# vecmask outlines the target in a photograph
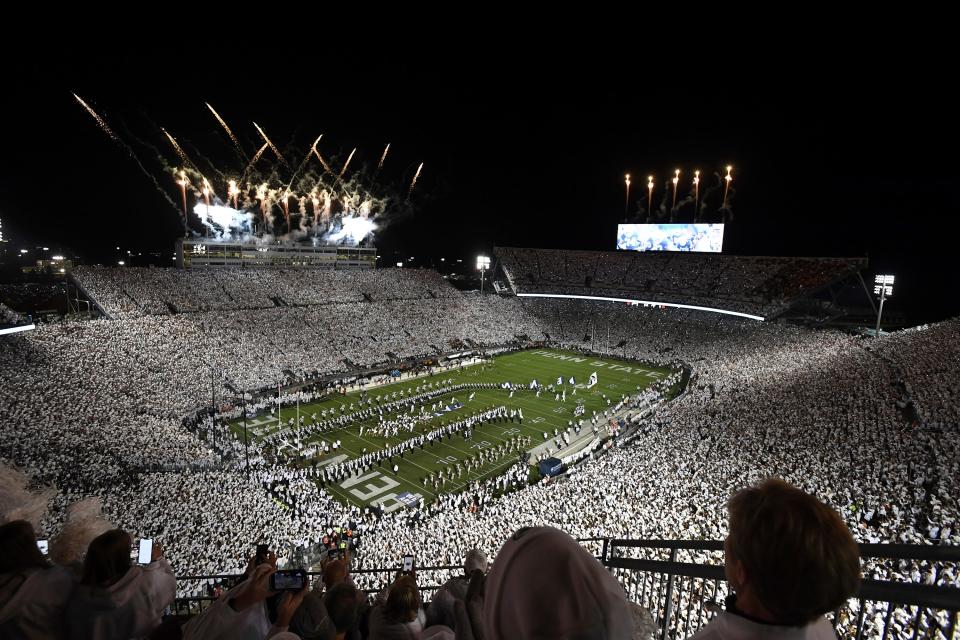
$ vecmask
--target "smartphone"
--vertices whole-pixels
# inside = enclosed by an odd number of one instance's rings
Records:
[[[341,559],[342,555],[342,551],[339,549],[330,549],[327,553],[329,560],[336,560]]]
[[[404,555],[402,561],[402,569],[403,573],[411,573],[413,569],[414,555]]]
[[[269,585],[270,590],[275,591],[298,591],[304,588],[307,583],[307,573],[302,569],[297,569],[293,570],[280,570],[270,574]]]
[[[256,555],[258,559],[265,558],[268,553],[268,545],[264,544],[258,544],[256,547]]]
[[[141,539],[139,543],[138,563],[143,565],[150,564],[152,560],[153,544],[151,539]]]
[[[49,549],[49,544],[47,539],[38,539],[37,542],[37,546],[40,551],[44,556],[48,555]]]

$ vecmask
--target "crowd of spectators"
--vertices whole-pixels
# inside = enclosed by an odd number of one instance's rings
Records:
[[[98,496],[109,521],[134,536],[161,540],[177,575],[235,573],[244,569],[252,546],[262,541],[278,552],[281,565],[295,560],[292,550],[318,544],[334,528],[354,521],[363,541],[353,562],[360,568],[396,566],[399,557],[412,552],[421,566],[457,564],[473,549],[493,559],[506,539],[522,527],[552,526],[574,537],[722,539],[729,533],[724,507],[730,495],[769,476],[779,476],[836,510],[857,541],[960,545],[960,404],[960,322],[956,319],[875,339],[838,332],[726,318],[704,313],[568,300],[531,300],[459,294],[451,289],[406,299],[369,298],[305,306],[217,307],[211,301],[228,299],[225,274],[216,275],[219,290],[206,288],[191,271],[179,288],[174,274],[163,272],[191,303],[152,295],[152,284],[131,296],[126,274],[83,279],[89,291],[113,291],[130,306],[97,297],[114,319],[60,323],[0,341],[0,462],[23,469],[34,483],[57,487],[50,514],[35,526],[52,538],[66,523],[65,505]],[[340,504],[305,474],[254,454],[250,476],[237,455],[240,446],[220,424],[217,446],[184,427],[183,415],[210,403],[212,361],[215,398],[231,398],[230,386],[258,388],[318,371],[339,371],[413,353],[443,353],[453,341],[498,349],[520,337],[647,362],[685,363],[692,375],[682,396],[640,421],[630,443],[584,461],[571,478],[502,493],[491,486],[470,486],[468,492],[484,492],[482,503],[453,494],[437,504],[385,514]],[[865,577],[957,585],[957,568],[872,561],[864,564]],[[177,313],[149,313],[150,299],[174,303]],[[184,581],[180,595],[203,592],[204,584]],[[511,468],[508,482],[516,486],[522,474]],[[357,575],[359,588],[381,586]],[[267,281],[283,272],[249,276]],[[628,595],[637,586],[623,576]],[[381,275],[388,287],[396,273]]]

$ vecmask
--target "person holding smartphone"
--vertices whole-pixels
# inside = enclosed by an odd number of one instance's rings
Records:
[[[268,554],[267,561],[255,567],[249,578],[229,591],[218,601],[193,618],[182,628],[184,640],[214,640],[268,638],[286,631],[294,614],[300,606],[309,588],[308,581],[304,578],[300,582],[303,586],[298,590],[275,591],[274,587],[281,586],[292,587],[292,574],[298,572],[285,572],[279,577],[273,577],[277,572],[275,555]],[[276,621],[271,625],[267,614],[266,599],[279,594]]]
[[[254,561],[254,566],[258,566],[268,561],[270,554],[269,548],[267,544],[258,544],[256,547],[256,551]]]
[[[176,589],[175,578],[159,544],[152,540],[137,549],[149,554],[149,561],[145,566],[133,565],[131,558],[132,539],[128,533],[119,528],[102,533],[90,543],[84,563],[82,579],[67,607],[67,620],[72,638],[83,640],[96,638],[119,637],[129,638],[146,636],[160,624],[163,612],[174,600]]]
[[[41,637],[57,638],[66,637],[64,613],[73,588],[73,577],[67,568],[53,565],[45,558],[38,547],[33,526],[25,520],[10,521],[0,527],[0,548],[3,552],[0,556],[0,638]]]
[[[290,630],[305,638],[332,637],[336,634],[334,614],[327,609],[323,592],[329,594],[336,589],[346,588],[355,594],[356,600],[354,604],[359,608],[366,600],[365,594],[357,589],[349,574],[349,549],[344,549],[343,558],[335,558],[329,554],[322,564],[322,584],[319,584],[305,595],[302,606],[295,612],[290,623]]]
[[[141,565],[148,565],[154,560],[153,553],[153,540],[145,538],[139,541],[137,552],[137,562]]]

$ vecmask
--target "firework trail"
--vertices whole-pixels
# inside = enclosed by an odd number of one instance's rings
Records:
[[[241,147],[237,138],[224,120],[209,103],[204,103],[208,108],[227,133],[239,154],[246,160],[248,159]]]
[[[382,168],[390,147],[390,143],[387,143],[384,150],[379,162],[376,168],[373,173],[371,181],[376,181]]]
[[[254,121],[253,124],[280,161],[286,166],[288,166],[284,158],[278,149],[273,143],[267,136],[260,126]]]
[[[733,179],[731,175],[732,168],[731,164],[726,167],[727,174],[724,179],[725,183],[724,195],[722,208],[726,208],[727,204],[728,198],[727,198],[731,183]]]
[[[103,131],[115,142],[119,144],[123,144],[121,140],[98,114],[84,101],[76,94],[74,92],[73,96],[84,109],[92,116]]]
[[[332,194],[325,189],[320,193],[323,198],[323,207],[321,211],[321,220],[325,221],[329,221],[331,217],[332,213]]]
[[[109,126],[93,109],[76,94],[72,94],[78,102],[94,119],[102,130],[119,146],[123,149],[136,164],[142,173],[152,181],[157,191],[161,193],[174,210],[178,210],[178,206],[173,201],[166,192],[159,184],[155,176],[145,169],[139,159],[132,150]]]
[[[255,164],[258,161],[269,145],[265,142],[256,153],[247,166],[241,176],[240,181],[242,182],[244,177],[246,176],[248,172]]]
[[[184,163],[189,165],[199,172],[199,170],[195,164],[188,157],[172,135],[164,129],[162,127],[161,130],[168,139],[180,158]]]
[[[316,156],[324,168],[326,172],[333,174],[332,170],[328,164],[314,147],[313,152]]]
[[[347,169],[347,168],[355,153],[356,149],[355,147],[349,155],[341,171],[338,176],[337,175],[338,180],[342,178]]]
[[[389,142],[385,148],[378,165],[377,170],[378,171],[381,169],[387,156],[390,146]]]
[[[287,186],[288,191],[293,183],[296,177],[306,164],[315,149],[316,146],[322,137],[324,135],[322,134],[311,144],[310,149],[300,164],[294,172]]]
[[[212,226],[221,239],[226,239],[227,227],[231,237],[252,231],[239,231],[237,212],[247,212],[263,222],[263,239],[272,238],[275,217],[279,228],[286,222],[285,240],[298,241],[310,232],[319,241],[352,243],[360,241],[388,222],[387,215],[391,197],[377,198],[360,183],[366,175],[365,170],[347,175],[358,148],[352,149],[339,172],[333,172],[331,165],[339,160],[334,158],[329,162],[319,153],[318,146],[323,137],[318,135],[294,171],[282,154],[290,152],[292,158],[301,153],[292,142],[282,153],[257,123],[253,123],[263,142],[247,163],[241,176],[224,175],[196,146],[185,140],[181,143],[167,130],[150,123],[166,140],[176,153],[180,167],[169,166],[162,145],[155,147],[132,134],[118,121],[123,137],[75,93],[74,98],[95,121],[100,128],[137,163],[137,167],[149,178],[175,211],[189,213],[186,202],[187,190],[193,192],[199,201],[192,211],[200,217],[205,226]],[[125,140],[131,140],[154,154],[157,162],[175,181],[178,199],[182,196],[185,201],[182,208],[167,193],[171,186],[146,170]],[[229,137],[239,157],[246,158],[237,136],[210,103],[204,103]],[[213,186],[204,176],[192,158],[206,164],[221,189],[226,188],[226,203],[221,202],[215,194]],[[374,177],[383,169],[391,144],[386,143],[376,167]],[[409,187],[407,199],[411,197],[423,168],[422,162],[416,170]],[[277,159],[264,168],[264,155],[269,147]],[[296,184],[312,188],[308,196],[291,189]],[[322,171],[309,165],[311,154],[316,156]],[[315,229],[309,230],[311,212]],[[297,226],[292,225],[296,216]]]
[[[408,191],[407,200],[409,201],[411,195],[414,187],[420,174],[424,164],[425,163],[421,162],[414,176]]]

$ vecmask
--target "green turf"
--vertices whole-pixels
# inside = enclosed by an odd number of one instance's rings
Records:
[[[487,424],[475,429],[469,441],[458,435],[431,446],[406,452],[404,459],[393,458],[400,468],[396,475],[386,462],[362,474],[363,480],[346,480],[339,485],[326,484],[326,490],[339,500],[361,506],[379,503],[386,509],[398,507],[396,497],[404,493],[417,494],[429,501],[439,493],[451,493],[464,489],[470,482],[499,475],[518,460],[517,452],[510,452],[455,480],[448,481],[442,488],[424,487],[421,480],[430,473],[446,469],[482,450],[495,447],[515,434],[531,437],[530,449],[543,442],[543,431],[565,430],[578,400],[584,400],[586,425],[593,411],[601,413],[608,405],[601,395],[605,393],[614,405],[623,393],[634,393],[670,374],[672,370],[611,358],[596,358],[575,353],[550,349],[539,349],[512,353],[497,357],[491,362],[443,372],[367,390],[368,397],[386,396],[426,385],[452,379],[452,384],[496,383],[511,382],[527,387],[534,378],[544,385],[554,384],[561,375],[567,392],[566,402],[556,401],[553,393],[544,390],[538,399],[531,390],[517,391],[511,399],[508,391],[497,388],[477,390],[473,401],[466,400],[473,390],[465,389],[430,399],[427,408],[435,402],[450,403],[455,398],[465,406],[422,423],[416,433],[401,432],[397,437],[386,438],[367,433],[367,429],[378,424],[375,418],[365,422],[365,435],[359,436],[360,421],[345,428],[318,434],[305,441],[308,449],[312,443],[341,441],[342,447],[335,453],[353,458],[397,444],[417,435],[496,406],[523,410],[523,423],[509,421]],[[320,402],[300,405],[299,414],[309,423],[311,414],[333,408],[339,417],[343,404],[345,414],[358,410],[359,391],[345,395],[332,395]],[[247,427],[254,447],[263,436],[290,428],[286,421],[297,416],[296,407],[286,407],[281,411],[282,429],[278,424],[278,416],[263,413]],[[577,388],[576,396],[567,381],[573,375],[578,385],[584,385],[593,371],[598,373],[598,384],[591,389]],[[326,459],[322,457],[290,463],[303,465]],[[238,435],[242,435],[242,420],[231,424]]]

